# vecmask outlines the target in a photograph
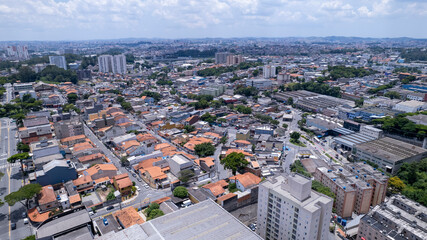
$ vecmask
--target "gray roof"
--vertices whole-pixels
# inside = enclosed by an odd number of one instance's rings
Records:
[[[180,240],[195,239],[204,239],[208,240],[215,239],[228,239],[243,240],[262,239],[224,209],[211,200],[207,200],[191,206],[165,215],[161,217],[151,220],[141,225],[135,225],[117,233],[110,233],[100,237],[100,239],[118,239],[122,240],[145,239],[149,240],[166,239]]]
[[[55,167],[67,167],[67,168],[69,167],[66,161],[62,160],[53,160],[43,166],[43,169],[45,173],[49,171]]]
[[[89,223],[91,220],[87,211],[85,210],[81,210],[64,216],[59,217],[59,218],[46,223],[41,225],[36,231],[36,238],[40,238],[52,236],[66,231],[73,228]]]
[[[47,117],[35,117],[37,118],[32,118],[24,119],[23,121],[23,125],[26,127],[31,127],[43,125],[49,124],[49,121]]]

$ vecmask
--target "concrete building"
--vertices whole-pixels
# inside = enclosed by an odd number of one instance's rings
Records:
[[[427,105],[423,102],[418,101],[414,100],[410,100],[412,101],[407,101],[396,104],[394,108],[393,108],[394,110],[403,112],[407,113],[411,113],[419,111],[425,109]]]
[[[193,161],[184,155],[180,154],[176,154],[171,158],[168,159],[168,161],[171,173],[175,175],[175,176],[179,176],[179,172],[186,169],[191,169],[193,165]]]
[[[60,153],[59,144],[57,140],[55,139],[50,139],[48,140],[43,140],[39,142],[35,142],[30,144],[30,151],[33,155],[33,159],[35,159],[50,155],[58,154]]]
[[[21,141],[25,144],[29,144],[35,142],[52,138],[52,130],[51,126],[47,117],[35,117],[37,118],[32,118],[24,119],[23,122],[24,127],[19,128],[19,134]]]
[[[392,174],[396,174],[401,165],[406,162],[415,162],[427,157],[427,150],[417,146],[404,142],[387,137],[380,139],[359,144],[355,145],[355,158],[358,160],[367,160],[376,164],[383,170]]]
[[[124,74],[127,72],[126,61],[126,56],[122,54],[120,55],[114,55],[113,57],[112,72],[115,74]]]
[[[226,62],[227,65],[237,65],[243,62],[244,62],[244,60],[243,56],[239,55],[228,55],[226,59],[227,59]]]
[[[384,240],[402,240],[406,239],[417,240],[421,240],[426,239],[427,227],[427,223],[426,218],[427,208],[401,195],[394,195],[386,202],[377,206],[370,212],[363,217],[360,222],[356,240],[369,240],[373,239]]]
[[[84,131],[83,124],[78,118],[73,118],[73,119],[57,122],[54,124],[55,134],[58,139],[81,135],[84,135]]]
[[[374,138],[377,139],[382,138],[384,135],[383,130],[367,125],[360,127],[360,133]]]
[[[268,65],[267,65],[263,67],[263,76],[266,80],[267,79],[271,78],[276,77],[276,66]]]
[[[200,239],[223,239],[246,240],[257,240],[263,239],[253,232],[228,212],[212,200],[208,199],[197,204],[175,211],[141,224],[136,224],[121,231],[116,232],[112,231],[98,238],[102,240],[118,239],[122,240],[141,239],[170,239],[177,240]]]
[[[29,59],[28,47],[26,46],[7,46],[6,51],[8,57],[19,60],[25,60]]]
[[[335,208],[338,216],[340,216],[344,218],[351,217],[353,212],[359,214],[368,213],[370,206],[375,206],[384,201],[388,182],[388,177],[383,173],[374,169],[366,163],[358,163],[354,164],[348,164],[343,167],[339,165],[333,165],[327,168],[323,167],[316,168],[314,175],[314,178],[330,189],[336,196]]]
[[[54,65],[65,70],[67,70],[67,64],[66,60],[64,56],[49,56],[49,61],[50,65]]]
[[[226,64],[227,62],[227,57],[232,54],[227,52],[219,52],[215,53],[215,64]]]
[[[112,68],[113,60],[113,56],[109,55],[102,55],[98,57],[98,60],[99,72],[108,73],[108,72],[112,72],[113,66]]]
[[[22,91],[29,91],[34,90],[33,87],[33,83],[14,83],[13,86],[14,93],[18,93]]]
[[[126,56],[122,54],[120,55],[113,55],[115,56],[109,55],[102,55],[98,57],[99,72],[108,73],[120,74],[124,74],[127,72],[126,63]]]
[[[329,238],[329,223],[332,212],[333,200],[326,196],[311,190],[311,180],[305,178],[299,175],[292,174],[288,176],[278,176],[260,184],[258,196],[257,225],[258,227],[257,232],[263,239],[297,239],[301,240],[316,239],[321,240]]]
[[[290,74],[288,73],[279,73],[277,76],[277,81],[279,85],[282,85],[286,83],[291,81],[290,76]]]
[[[270,90],[272,87],[272,81],[268,79],[250,79],[246,80],[246,86],[249,87],[254,87],[259,90]]]
[[[217,97],[221,95],[225,92],[226,88],[225,85],[211,85],[205,88],[201,89],[200,94],[203,95],[210,95],[214,97]]]

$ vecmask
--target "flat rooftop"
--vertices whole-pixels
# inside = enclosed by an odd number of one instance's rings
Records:
[[[377,157],[394,162],[404,159],[416,156],[420,154],[427,154],[427,150],[417,146],[404,142],[387,137],[385,137],[380,139],[359,144],[355,146],[358,151],[362,151],[370,154]]]
[[[135,225],[122,231],[115,233],[112,232],[102,236],[99,239],[109,240],[110,239],[131,240],[136,239],[148,239],[152,240],[163,239],[183,240],[192,239],[204,239],[209,240],[214,239],[257,240],[261,238],[229,213],[210,199],[177,211],[173,212],[152,220],[140,225]]]

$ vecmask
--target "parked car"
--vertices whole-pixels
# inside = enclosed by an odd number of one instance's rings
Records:
[[[139,190],[140,192],[140,190],[139,186],[135,186],[138,192]]]
[[[28,218],[24,218],[24,224],[28,224],[29,223],[29,219]]]
[[[16,229],[16,223],[11,223],[11,228],[12,230]]]
[[[114,209],[114,206],[108,206],[106,210],[108,211]]]
[[[22,214],[22,218],[26,218],[27,214],[26,216],[26,212],[23,212]]]
[[[106,227],[108,225],[108,221],[107,218],[103,218],[103,222]]]
[[[141,182],[142,182],[141,178],[137,178],[138,181]]]

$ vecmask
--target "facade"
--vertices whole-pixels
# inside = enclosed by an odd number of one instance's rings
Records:
[[[214,97],[217,97],[221,95],[225,92],[226,88],[225,85],[211,85],[201,90],[200,93],[202,95],[210,95]]]
[[[28,47],[26,46],[7,46],[6,50],[7,56],[12,58],[15,59],[21,60],[25,60],[29,59]]]
[[[258,227],[257,232],[263,239],[296,239],[300,240],[315,239],[321,240],[329,238],[329,223],[332,212],[333,199],[311,190],[311,180],[299,175],[292,174],[288,176],[278,176],[260,184],[258,196],[257,225]]]
[[[84,135],[84,131],[83,124],[82,122],[75,118],[70,120],[62,121],[55,123],[54,128],[56,137],[60,139],[71,137],[73,136]]]
[[[50,65],[54,65],[65,70],[67,70],[67,64],[66,60],[64,56],[49,56],[49,61]]]
[[[23,122],[24,127],[20,128],[19,129],[19,135],[21,139],[21,141],[25,144],[29,144],[35,142],[52,138],[52,131],[51,126],[47,118],[45,117],[37,117],[39,118],[24,119]]]
[[[263,76],[265,79],[269,79],[270,78],[276,77],[276,66],[267,65],[263,67]]]
[[[365,163],[357,163],[355,164],[349,164],[342,167],[339,165],[330,166],[329,169],[325,167],[321,167],[317,168],[314,174],[315,179],[330,189],[336,196],[335,208],[338,216],[340,216],[344,218],[351,217],[352,213],[363,214],[368,212],[371,206],[375,206],[381,203],[385,200],[385,196],[388,183],[388,177],[383,173],[373,168]]]
[[[244,60],[243,56],[239,55],[228,55],[226,58],[226,64],[229,65],[237,65],[243,62],[244,62]]]
[[[175,176],[179,176],[179,172],[186,169],[191,169],[193,166],[193,161],[187,157],[181,154],[177,154],[167,160],[169,164],[171,173],[175,175]]]
[[[386,202],[377,206],[370,212],[361,218],[356,240],[399,240],[404,239],[421,240],[426,239],[427,225],[426,218],[427,208],[401,195],[394,195]]]
[[[125,74],[127,70],[126,67],[126,59],[125,55],[121,54],[122,55],[113,55],[115,56],[109,55],[102,55],[98,57],[99,72],[108,73],[113,72],[111,73],[118,74]]]
[[[355,145],[354,149],[355,155],[356,160],[366,160],[374,163],[378,165],[383,170],[392,174],[396,174],[400,167],[403,163],[408,162],[408,163],[418,161],[426,157],[427,157],[427,150],[417,146],[404,142],[387,137],[380,139],[359,144]]]
[[[230,53],[226,52],[219,52],[215,53],[215,63],[218,64],[226,64],[227,62],[227,56],[231,55]]]
[[[360,133],[374,138],[377,139],[382,138],[384,135],[382,130],[368,125],[367,125],[360,127]]]

